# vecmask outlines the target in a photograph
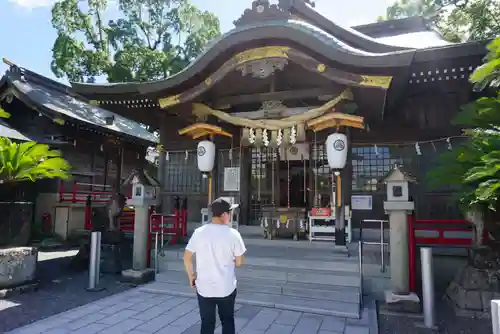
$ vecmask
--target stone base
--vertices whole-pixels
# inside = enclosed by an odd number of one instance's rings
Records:
[[[415,325],[416,328],[419,329],[419,333],[437,333],[439,332],[439,328],[438,326],[434,326],[430,328],[425,326],[426,325],[422,322],[416,322]]]
[[[385,291],[385,300],[387,309],[394,312],[403,312],[420,313],[421,311],[420,298],[414,293],[404,294],[400,294],[390,291]]]
[[[124,282],[133,284],[138,285],[144,284],[153,281],[155,278],[155,274],[154,269],[147,268],[142,270],[137,270],[131,269],[123,270],[122,273],[121,281]]]
[[[348,254],[348,246],[346,245],[335,245],[334,243],[333,249],[334,253],[337,253]]]
[[[33,281],[14,287],[0,289],[0,299],[5,298],[6,298],[24,293],[35,291],[37,291],[38,287],[38,281]]]
[[[490,278],[490,273],[486,270],[477,269],[469,265],[467,265],[458,272],[455,278],[450,284],[447,289],[446,294],[447,299],[451,302],[457,316],[476,318],[490,318],[490,304],[492,299],[500,299],[500,292],[498,292],[498,283],[494,280]]]

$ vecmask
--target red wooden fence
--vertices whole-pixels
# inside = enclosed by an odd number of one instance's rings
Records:
[[[466,220],[460,219],[416,219],[413,215],[408,215],[408,225],[409,265],[409,283],[410,291],[416,292],[416,269],[417,263],[416,258],[417,254],[417,246],[452,247],[469,247],[473,246],[474,225]],[[416,231],[434,232],[434,236],[417,236]],[[463,237],[453,236],[452,233],[466,233],[471,236]],[[488,236],[485,231],[484,240],[487,240]]]

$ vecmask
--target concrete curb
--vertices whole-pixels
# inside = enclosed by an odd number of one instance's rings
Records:
[[[342,314],[341,312],[334,312],[327,310],[307,307],[303,307],[295,305],[288,305],[277,303],[260,301],[237,297],[236,302],[240,304],[257,306],[271,308],[309,313],[317,314],[322,315],[343,317],[348,318],[355,319],[359,319],[359,315],[356,317],[349,313]],[[147,287],[142,287],[140,291],[147,293],[153,293],[170,295],[174,296],[192,298],[196,298],[196,294],[193,292],[186,292],[168,291]]]

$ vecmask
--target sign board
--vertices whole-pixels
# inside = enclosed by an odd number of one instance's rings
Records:
[[[354,210],[372,210],[372,196],[370,195],[354,195],[352,196],[351,197],[351,209]]]
[[[240,189],[240,167],[228,167],[224,168],[224,181],[223,185],[224,191],[239,191]]]

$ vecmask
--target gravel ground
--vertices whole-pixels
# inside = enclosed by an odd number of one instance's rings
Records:
[[[39,252],[38,275],[40,282],[37,291],[14,296],[0,300],[0,334],[59,313],[106,297],[130,289],[130,285],[117,282],[117,277],[106,275],[101,278],[102,285],[106,290],[99,292],[89,292],[85,290],[88,280],[88,272],[75,272],[69,269],[70,260],[75,251],[68,251],[64,252]]]
[[[436,305],[437,313],[437,318],[439,322],[439,329],[438,333],[449,334],[466,334],[470,333],[483,334],[492,333],[491,319],[475,319],[456,316],[453,311],[448,302],[444,300],[440,300]],[[381,314],[379,316],[379,330],[380,334],[409,333],[429,333],[429,331],[419,329],[415,327],[415,323],[422,323],[423,319],[404,316],[385,315]]]

